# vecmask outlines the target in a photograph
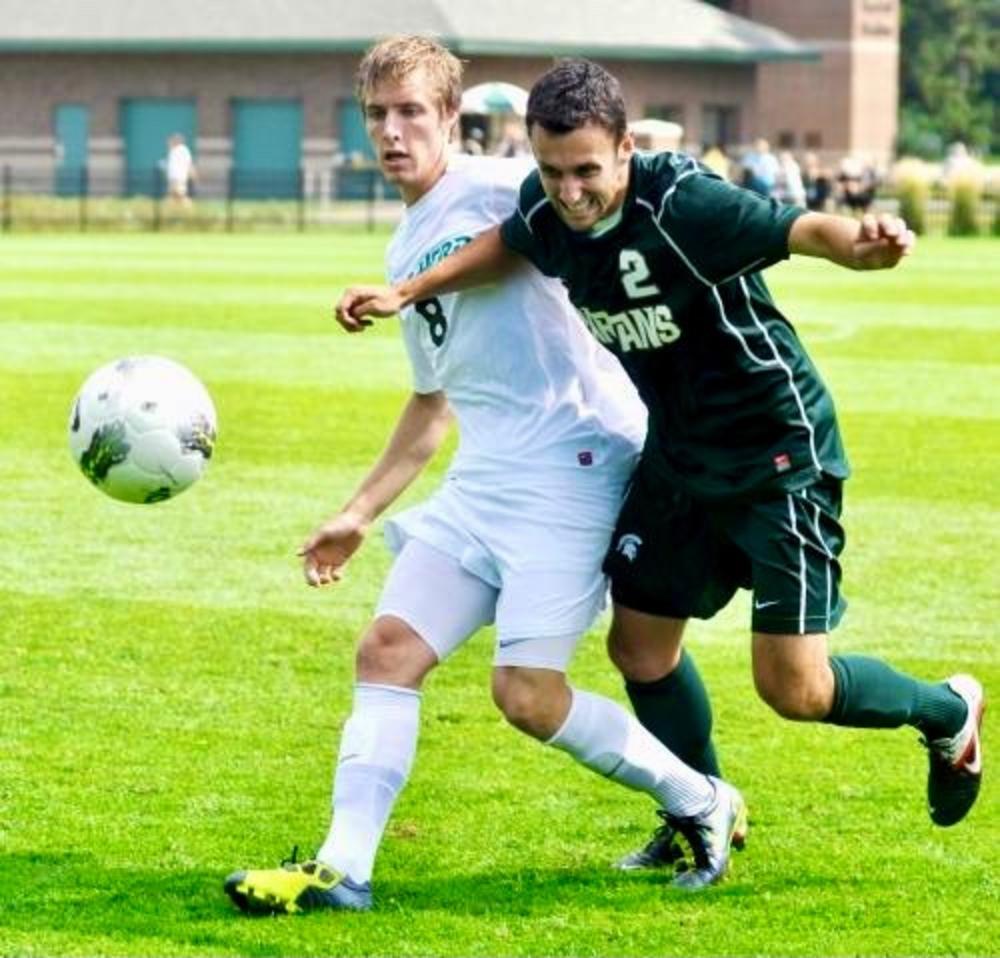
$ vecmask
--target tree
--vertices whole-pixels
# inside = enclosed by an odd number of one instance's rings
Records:
[[[902,0],[900,151],[928,156],[940,155],[947,143],[959,141],[984,152],[1000,152],[997,101],[1000,90],[1000,5],[994,0]]]

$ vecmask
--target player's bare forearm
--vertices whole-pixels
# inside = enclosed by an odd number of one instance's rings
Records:
[[[409,486],[441,444],[450,421],[450,413],[443,393],[413,394],[402,412],[386,448],[353,495],[341,510],[314,530],[299,549],[306,583],[314,588],[340,581],[348,563],[361,545],[373,520]]]
[[[501,239],[500,227],[495,227],[477,236],[475,240],[443,260],[433,268],[401,283],[395,287],[401,297],[403,306],[435,296],[491,284],[500,281],[512,272],[521,260],[520,256],[508,249]]]
[[[349,332],[360,332],[367,324],[365,316],[381,317],[392,316],[408,305],[438,295],[496,283],[511,274],[523,261],[521,257],[507,248],[501,238],[498,226],[482,234],[469,244],[446,258],[432,269],[391,287],[352,287],[345,291],[335,309],[336,320]]]
[[[428,394],[413,394],[402,411],[386,447],[344,508],[370,523],[388,507],[414,480],[441,445],[451,421],[451,415],[444,393],[437,392]]]
[[[867,215],[860,221],[846,217],[810,212],[801,216],[793,223],[789,236],[789,251],[794,254],[824,258],[850,269],[863,270],[891,268],[912,251],[916,237],[901,218],[887,214]]]

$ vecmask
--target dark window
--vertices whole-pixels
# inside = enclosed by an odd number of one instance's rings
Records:
[[[702,110],[702,143],[710,145],[715,144],[722,146],[732,145],[740,142],[740,111],[739,106],[710,104],[704,104]]]

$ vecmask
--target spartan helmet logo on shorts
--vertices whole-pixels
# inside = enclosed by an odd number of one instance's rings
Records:
[[[639,535],[628,533],[621,536],[616,546],[616,551],[620,553],[630,562],[634,561],[642,544],[642,540]]]

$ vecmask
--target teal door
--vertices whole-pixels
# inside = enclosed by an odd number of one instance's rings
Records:
[[[346,165],[337,171],[336,194],[339,199],[366,199],[373,195],[380,195],[386,198],[397,198],[399,194],[397,188],[386,181],[376,167],[375,155],[366,133],[364,116],[356,100],[341,100],[337,106],[337,127],[340,144],[340,151],[346,159]]]
[[[358,102],[353,99],[339,101],[338,106],[337,124],[340,143],[340,151],[350,160],[361,160],[374,162],[375,155],[366,132],[364,116]]]
[[[236,197],[262,199],[294,198],[300,195],[300,173],[302,154],[303,112],[300,100],[274,99],[234,99],[232,104],[233,158],[233,192]]]
[[[53,117],[53,132],[57,147],[57,162],[55,176],[55,191],[57,195],[74,196],[86,192],[86,170],[88,161],[89,141],[89,108],[80,104],[65,103],[56,105]]]
[[[195,151],[197,128],[195,101],[190,99],[156,98],[131,98],[120,101],[120,130],[124,142],[126,171],[125,194],[162,195],[165,185],[165,163],[168,137],[175,133],[182,133],[193,155]]]
[[[342,199],[363,199],[372,195],[375,177],[381,175],[371,170],[375,163],[375,156],[366,132],[364,117],[357,100],[341,100],[337,105],[337,127],[340,144],[339,151],[345,158],[345,165],[337,171],[336,196]]]

